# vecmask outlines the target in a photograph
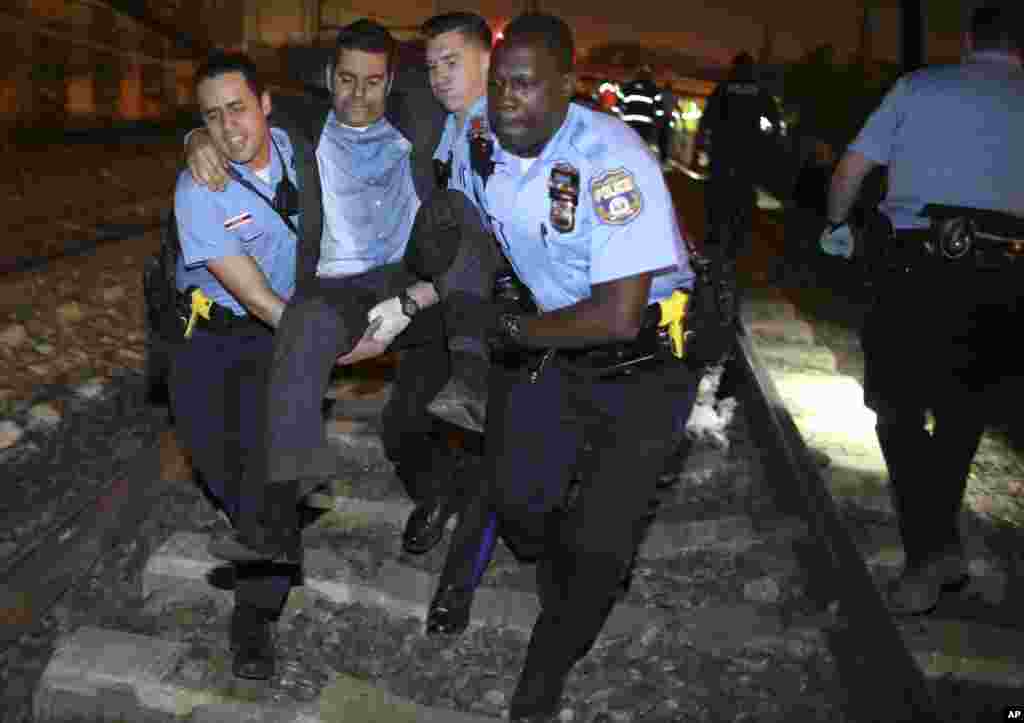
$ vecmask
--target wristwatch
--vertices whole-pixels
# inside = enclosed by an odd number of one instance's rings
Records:
[[[516,343],[521,343],[520,339],[521,335],[520,319],[517,315],[510,313],[502,313],[499,319],[500,326],[502,334],[509,340]]]
[[[407,289],[402,291],[397,295],[402,309],[402,313],[411,319],[420,309],[419,304],[409,294]]]

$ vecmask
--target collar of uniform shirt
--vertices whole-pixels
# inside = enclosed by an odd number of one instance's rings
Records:
[[[575,103],[569,105],[567,114],[558,130],[549,138],[541,152],[535,158],[525,158],[514,154],[502,147],[496,135],[492,134],[495,140],[493,158],[496,166],[505,166],[510,169],[515,168],[519,170],[521,175],[526,175],[535,162],[545,160],[552,154],[551,149],[558,146],[561,138],[564,134],[572,132],[572,128],[579,120],[579,111]]]
[[[1019,68],[1024,68],[1021,58],[1011,53],[997,50],[986,50],[984,51],[976,51],[967,55],[966,62],[995,62],[1008,64]]]

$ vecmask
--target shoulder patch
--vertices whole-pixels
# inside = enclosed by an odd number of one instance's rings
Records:
[[[642,194],[635,181],[634,175],[625,168],[619,168],[604,173],[591,181],[590,188],[595,211],[602,221],[609,224],[620,225],[630,222],[640,214],[643,207],[643,199]]]

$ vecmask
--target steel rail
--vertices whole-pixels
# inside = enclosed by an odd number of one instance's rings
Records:
[[[767,370],[760,359],[743,324],[739,322],[733,359],[743,380],[738,389],[759,446],[780,508],[789,510],[803,519],[817,548],[816,554],[802,556],[801,562],[813,586],[825,590],[824,601],[833,615],[828,640],[853,703],[859,709],[856,718],[874,721],[928,723],[941,720],[923,674],[899,632],[849,532],[822,477]]]

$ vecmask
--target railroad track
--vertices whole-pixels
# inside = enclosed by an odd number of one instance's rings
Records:
[[[133,615],[84,614],[57,628],[63,634],[34,684],[33,720],[249,720],[255,715],[284,720],[403,720],[486,721],[500,715],[513,686],[536,607],[531,571],[500,547],[475,603],[472,629],[455,641],[427,639],[420,630],[446,546],[419,558],[401,554],[396,535],[411,507],[384,460],[375,420],[389,392],[386,366],[374,377],[338,381],[326,429],[338,452],[338,472],[326,512],[308,527],[304,587],[294,591],[280,623],[281,670],[270,685],[244,689],[228,672],[225,625],[230,606],[230,574],[205,554],[205,539],[218,519],[194,492],[161,478],[158,449],[143,449],[121,474],[54,520],[34,541],[9,557],[0,582],[0,637],[12,647],[36,632],[110,561],[139,543],[146,549],[124,594],[138,598]],[[879,543],[857,537],[815,458],[810,455],[783,397],[788,366],[772,361],[802,333],[775,322],[788,316],[778,300],[753,299],[738,336],[736,356],[743,378],[726,446],[710,437],[696,441],[678,483],[662,491],[630,590],[612,616],[596,648],[569,681],[563,720],[983,720],[1008,704],[1024,676],[1015,651],[1018,631],[922,622],[911,630],[888,617],[876,588]],[[951,714],[950,696],[982,688],[984,694]],[[731,408],[720,404],[702,411],[727,416]],[[479,459],[462,454],[470,474]],[[979,651],[964,648],[984,634]],[[811,346],[804,356],[822,366]]]

